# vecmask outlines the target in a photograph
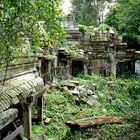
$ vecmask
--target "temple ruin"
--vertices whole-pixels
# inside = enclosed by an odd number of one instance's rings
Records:
[[[61,48],[54,47],[50,48],[44,47],[41,52],[38,52],[29,57],[25,56],[20,57],[19,63],[15,65],[11,64],[7,67],[7,71],[6,75],[1,73],[0,78],[0,139],[5,140],[11,140],[15,138],[22,139],[19,134],[24,127],[24,132],[26,137],[30,140],[32,139],[32,119],[33,117],[31,113],[32,109],[32,105],[35,101],[37,105],[37,112],[36,121],[42,123],[43,121],[43,95],[49,87],[49,83],[55,82],[56,79],[59,78],[63,80],[68,79],[72,76],[76,76],[80,74],[88,75],[97,74],[105,77],[112,76],[116,77],[122,74],[132,75],[136,73],[140,75],[139,66],[135,66],[135,62],[140,59],[140,53],[133,49],[127,49],[127,44],[122,42],[122,38],[117,35],[115,29],[106,29],[102,31],[98,32],[93,32],[93,28],[88,28],[84,34],[79,30],[79,27],[74,18],[70,14],[64,22],[66,29],[66,41],[63,43]]]
[[[78,74],[87,74],[91,75],[92,74],[96,74],[107,77],[111,75],[115,77],[123,75],[130,75],[139,74],[138,70],[136,72],[135,67],[135,62],[140,59],[140,53],[134,49],[129,49],[127,48],[127,44],[122,42],[122,37],[118,36],[116,31],[112,28],[103,30],[98,32],[94,31],[93,32],[94,28],[90,27],[86,30],[84,34],[80,31],[78,26],[74,18],[70,15],[69,14],[67,18],[64,22],[64,23],[66,27],[66,42],[64,43],[62,48],[58,49],[58,61],[62,63],[62,58],[65,63],[57,65],[60,66],[62,65],[65,68],[69,68],[69,75],[75,76]],[[136,68],[138,69],[138,68],[138,64]]]

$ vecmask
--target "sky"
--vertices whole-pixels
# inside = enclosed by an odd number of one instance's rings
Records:
[[[70,1],[71,0],[63,0],[63,2],[62,6],[61,6],[63,11],[66,15],[70,13],[70,10],[72,5]]]

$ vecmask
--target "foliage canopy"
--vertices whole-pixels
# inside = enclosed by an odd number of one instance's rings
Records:
[[[14,55],[18,55],[23,54],[23,46],[24,48],[24,52],[26,47],[28,47],[28,51],[26,53],[30,50],[33,52],[34,51],[41,46],[47,46],[55,44],[61,42],[58,40],[63,39],[63,37],[64,31],[60,21],[61,19],[61,11],[59,7],[61,0],[8,0],[1,0],[0,3],[0,57],[9,57],[9,59]]]
[[[115,27],[123,36],[125,41],[127,42],[129,46],[133,46],[137,49],[140,49],[138,47],[140,43],[140,10],[140,1],[138,0],[119,0],[118,3],[113,6],[110,11],[107,15],[105,22],[106,23],[111,26]]]
[[[106,1],[104,0],[72,0],[73,10],[72,12],[78,23],[80,23],[80,24],[89,26],[91,25],[95,25],[95,26],[99,24],[100,19],[99,15],[99,11],[102,7],[104,2]],[[109,1],[111,0],[106,0]]]

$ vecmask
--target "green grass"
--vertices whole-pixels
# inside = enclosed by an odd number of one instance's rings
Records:
[[[86,104],[81,101],[77,104],[69,94],[66,90],[63,92],[59,90],[51,90],[46,94],[44,96],[45,101],[44,116],[50,118],[52,118],[51,123],[45,126],[41,126],[35,125],[33,127],[33,133],[36,134],[41,131],[45,129],[44,139],[52,138],[53,137],[57,137],[61,140],[116,140],[120,139],[127,140],[140,140],[140,129],[136,126],[139,124],[140,116],[140,80],[136,79],[114,79],[113,77],[103,78],[96,75],[92,76],[78,77],[72,79],[74,80],[78,80],[82,86],[82,84],[86,85],[86,89],[90,89],[93,82],[98,86],[96,93],[98,96],[98,101],[101,103],[99,108],[94,107],[90,107]],[[69,120],[79,119],[85,117],[99,116],[101,115],[112,115],[121,116],[125,118],[123,124],[125,125],[129,123],[135,124],[135,127],[133,129],[129,129],[122,127],[117,126],[119,125],[111,125],[107,124],[99,127],[95,129],[96,128],[89,129],[82,131],[77,131],[71,132],[69,127],[65,125],[64,121]],[[107,82],[112,81],[114,86],[111,91],[107,86]],[[112,98],[114,102],[109,103],[106,97],[111,93]]]

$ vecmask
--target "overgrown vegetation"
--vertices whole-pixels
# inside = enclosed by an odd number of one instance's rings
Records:
[[[111,26],[117,29],[117,30],[123,37],[125,42],[126,41],[128,43],[129,47],[136,48],[136,49],[140,49],[139,47],[140,39],[140,12],[137,11],[140,11],[140,1],[138,0],[127,0],[129,1],[123,0],[118,0],[118,2],[111,8],[109,13],[107,15],[105,22],[106,23],[110,26]]]
[[[109,31],[107,30],[112,29],[110,26],[104,23],[100,24],[96,29],[94,26],[91,26],[79,25],[79,29],[84,36],[86,33],[91,33],[89,34],[95,33],[99,33],[103,31]]]
[[[90,25],[98,26],[100,21],[99,11],[102,7],[105,1],[105,0],[97,0],[99,1],[95,0],[72,0],[73,9],[72,12],[78,23],[83,24],[81,25],[92,26]],[[108,1],[109,1],[111,0],[106,0]]]
[[[89,90],[91,89],[91,84],[94,83],[97,85],[97,90],[94,94],[98,96],[98,101],[100,104],[99,108],[93,106],[93,107],[88,106],[88,105],[81,101],[78,102],[74,100],[74,98],[70,95],[68,90],[63,88],[62,88],[60,84],[57,88],[53,88],[44,96],[45,102],[44,117],[51,118],[51,122],[49,124],[40,126],[34,124],[33,131],[36,138],[39,133],[42,133],[42,129],[44,131],[43,135],[44,139],[52,138],[56,137],[62,140],[116,140],[120,139],[127,140],[140,140],[140,131],[139,127],[140,119],[140,110],[139,106],[140,102],[140,80],[132,78],[133,79],[115,79],[112,77],[106,78],[102,78],[98,76],[94,75],[92,76],[87,76],[77,77],[73,79],[80,81],[80,85],[85,85],[86,89]],[[91,128],[84,130],[79,131],[75,130],[71,131],[69,127],[65,125],[65,120],[73,120],[87,117],[100,116],[102,115],[113,116],[120,116],[124,117],[124,121],[122,125],[112,124],[108,124],[100,126],[96,128]],[[107,84],[111,81],[113,85],[112,89],[108,88]]]
[[[71,54],[72,56],[73,52],[74,54],[76,49],[77,51],[79,44],[78,42],[67,42],[66,46],[64,47],[65,51],[66,51],[70,54]]]
[[[64,30],[61,23],[62,14],[61,13],[60,4],[61,0],[23,0],[1,0],[0,3],[0,54],[0,58],[4,58],[4,62],[0,62],[0,64],[3,63],[6,65],[16,56],[27,55],[31,55],[31,53],[35,53],[39,48],[43,46],[48,47],[55,44],[59,45],[63,40]]]

